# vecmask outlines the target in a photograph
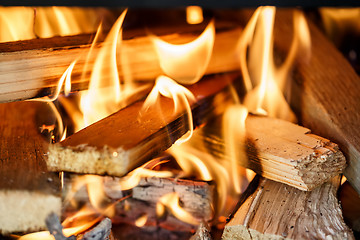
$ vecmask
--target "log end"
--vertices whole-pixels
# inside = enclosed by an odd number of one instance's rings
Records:
[[[5,204],[0,204],[0,233],[5,234],[13,232],[22,232],[37,231],[46,229],[45,219],[52,211],[60,216],[61,208],[61,197],[50,194],[46,194],[39,192],[19,190],[0,190],[0,202]]]
[[[58,144],[49,145],[49,151],[47,161],[46,159],[47,165],[49,171],[66,171],[71,172],[93,174],[119,176],[125,175],[129,170],[129,153],[121,148],[115,149],[105,146],[101,149],[85,145],[81,145],[76,147],[64,147]]]

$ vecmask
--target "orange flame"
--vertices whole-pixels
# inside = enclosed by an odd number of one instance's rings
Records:
[[[174,113],[177,113],[183,109],[180,108],[185,107],[187,113],[188,119],[189,132],[180,139],[178,139],[176,143],[180,143],[188,140],[191,138],[193,131],[193,122],[191,108],[191,103],[196,102],[194,95],[186,88],[178,84],[168,77],[164,76],[159,76],[156,80],[156,82],[152,90],[145,101],[141,111],[146,111],[149,107],[154,105],[160,95],[173,99],[174,105]]]
[[[137,227],[142,227],[146,224],[148,217],[148,215],[146,214],[144,214],[142,215],[136,219],[135,224]]]
[[[215,35],[215,30],[214,21],[211,21],[201,35],[193,41],[185,44],[177,45],[168,43],[154,36],[152,37],[152,41],[158,54],[160,65],[164,73],[176,81],[182,84],[193,84],[200,80],[204,74],[210,60],[214,43]]]
[[[179,197],[177,193],[176,192],[172,192],[164,195],[160,198],[157,204],[157,214],[158,216],[162,216],[164,214],[165,210],[166,209],[171,212],[174,216],[184,222],[194,225],[197,225],[201,222],[195,218],[188,212],[182,208],[179,204]]]
[[[199,24],[203,22],[203,12],[201,7],[197,6],[190,6],[186,7],[186,15],[187,23],[192,24]]]

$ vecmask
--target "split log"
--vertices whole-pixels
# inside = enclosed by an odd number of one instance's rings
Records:
[[[82,35],[73,37],[55,38],[58,42],[51,40],[46,40],[42,39],[42,44],[37,43],[41,40],[33,40],[22,42],[0,44],[0,102],[6,102],[52,95],[54,92],[60,78],[72,61],[78,59],[76,64],[72,72],[72,91],[87,89],[90,78],[90,72],[102,44],[98,44],[94,48],[87,67],[84,73],[84,68],[90,45],[79,45],[74,43],[73,39],[77,39],[81,44],[90,40],[89,35]],[[160,67],[156,51],[149,36],[138,36],[138,33],[134,33],[126,34],[136,38],[124,40],[121,46],[122,59],[126,59],[126,63],[121,62],[120,65],[125,64],[131,73],[131,79],[136,81],[149,80],[153,81],[155,78],[163,73]],[[221,30],[216,36],[212,56],[206,74],[222,72],[226,72],[238,69],[239,65],[234,50],[239,36],[241,32],[240,28],[234,29],[224,28],[222,33]],[[198,35],[199,29],[196,33],[193,28],[189,29],[195,32],[190,33],[183,30],[180,34],[174,34],[162,36],[161,39],[174,43],[187,43],[194,39]],[[32,50],[25,50],[19,51],[20,46]],[[124,79],[124,73],[120,71],[120,79]],[[31,49],[33,44],[36,48],[42,47],[40,49]],[[53,48],[48,46],[53,43]],[[103,79],[108,76],[102,75]],[[104,69],[103,73],[108,72]]]
[[[161,97],[158,102],[158,107],[151,107],[140,115],[139,114],[144,102],[140,101],[133,104],[104,119],[99,121],[76,133],[59,143],[50,146],[47,162],[48,168],[53,171],[64,171],[81,173],[100,174],[106,174],[114,176],[122,176],[137,167],[156,156],[168,148],[188,131],[188,121],[185,120],[187,114],[184,110],[174,114],[174,105],[172,99]],[[223,112],[226,106],[233,102],[231,90],[229,84],[238,76],[238,74],[227,74],[210,76],[193,85],[188,88],[194,95],[197,101],[192,104],[193,125],[196,127],[206,122],[208,118]]]
[[[226,225],[223,234],[222,239],[321,239],[354,239],[353,233],[346,225],[343,220],[340,206],[336,197],[336,192],[340,182],[338,176],[331,181],[326,183],[310,192],[305,192],[289,186],[263,178],[260,179],[259,185],[256,189],[241,205],[232,218]]]
[[[39,132],[39,125],[36,124],[36,118],[41,115],[40,110],[47,107],[45,103],[25,102],[0,104],[0,184],[0,231],[4,234],[12,232],[21,232],[41,230],[46,228],[45,221],[46,217],[52,212],[59,214],[61,209],[60,180],[57,174],[49,172],[47,170],[45,159],[48,143]]]
[[[315,133],[325,137],[339,144],[347,159],[348,165],[344,173],[346,177],[353,187],[360,193],[360,127],[358,119],[360,119],[360,81],[359,77],[351,66],[344,57],[335,47],[319,30],[311,21],[308,21],[309,25],[312,44],[310,62],[306,64],[302,63],[298,63],[293,77],[291,105],[296,111],[303,125],[312,129]],[[291,14],[287,11],[278,11],[278,17],[275,29],[275,36],[282,36],[279,38],[275,38],[275,44],[279,52],[285,52],[290,41],[289,34],[292,30]]]
[[[346,166],[346,161],[344,156],[335,143],[311,133],[309,129],[300,126],[283,120],[267,117],[249,115],[246,120],[246,151],[248,159],[238,159],[239,165],[251,169],[257,173],[272,180],[282,182],[302,190],[308,191],[313,189],[342,172]],[[206,148],[213,154],[219,158],[230,158],[225,151],[224,141],[221,132],[221,124],[218,118],[217,121],[207,125],[199,135],[194,135],[194,144],[199,145],[199,141],[203,141]]]

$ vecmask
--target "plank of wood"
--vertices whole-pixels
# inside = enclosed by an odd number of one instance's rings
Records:
[[[346,161],[344,156],[335,143],[311,133],[309,129],[300,126],[283,120],[267,117],[249,115],[246,120],[246,138],[245,147],[248,159],[238,159],[239,165],[251,169],[257,173],[272,180],[282,182],[302,190],[308,191],[313,189],[342,172],[346,166]],[[220,158],[229,158],[228,153],[225,152],[224,140],[221,132],[221,119],[219,118],[212,123],[205,126],[199,134],[194,135],[193,144],[199,147],[202,143],[211,153]],[[243,149],[244,143],[238,143]]]
[[[263,178],[261,178],[257,189],[241,205],[236,212],[233,217],[226,225],[223,234],[222,239],[329,239],[354,239],[353,233],[343,221],[341,209],[336,196],[336,192],[340,182],[338,176],[331,181],[322,185],[310,192],[305,192],[289,186]]]
[[[48,43],[41,43],[37,48],[45,45],[45,48],[17,51],[13,51],[14,43],[0,44],[0,102],[6,102],[32,98],[51,95],[54,93],[59,79],[73,60],[77,59],[77,62],[72,72],[72,91],[87,89],[88,83],[90,79],[90,73],[96,57],[102,45],[101,43],[95,46],[89,59],[87,70],[84,73],[84,66],[87,59],[87,54],[90,48],[90,44],[80,45],[79,44],[63,46],[67,44],[73,44],[75,38],[82,43],[89,39],[89,35],[77,36],[60,38],[60,37],[55,38],[60,42],[53,43],[54,47],[48,47],[54,42],[51,38]],[[131,78],[136,81],[152,81],[163,72],[160,67],[156,51],[149,36],[140,36],[134,33],[129,36],[136,36],[135,38],[123,40],[121,47],[121,53],[127,61],[126,65],[131,71]],[[240,28],[230,29],[228,27],[218,32],[216,37],[212,55],[206,74],[231,71],[240,68],[234,51],[238,37],[241,32]],[[194,39],[199,33],[190,28],[193,32],[182,32],[178,34],[173,34],[161,36],[161,39],[174,43],[187,43]],[[25,45],[24,49],[32,47],[27,45],[36,45],[36,40],[31,40],[29,44],[16,43],[20,46]],[[124,79],[124,73],[120,71],[120,79]],[[109,76],[102,75],[103,79]],[[103,73],[107,72],[105,68]],[[117,63],[120,65],[124,63]]]
[[[360,128],[359,124],[360,114],[360,81],[359,77],[351,66],[344,57],[335,47],[320,31],[311,21],[308,21],[310,30],[312,44],[311,53],[311,58],[308,63],[300,62],[297,65],[293,76],[291,104],[300,118],[301,124],[311,129],[315,133],[325,137],[338,144],[345,155],[348,162],[348,166],[345,171],[345,175],[353,187],[360,193]],[[279,10],[278,17],[275,28],[275,36],[282,36],[275,39],[275,44],[279,52],[285,52],[290,41],[289,33],[292,31],[292,26],[291,13],[287,10]]]
[[[175,114],[173,110],[173,102],[170,98],[160,97],[158,107],[151,107],[140,116],[139,113],[143,105],[143,101],[139,101],[103,119],[74,134],[58,144],[51,145],[49,148],[49,155],[47,161],[48,169],[55,171],[65,171],[81,173],[103,174],[107,174],[120,177],[149,160],[168,148],[178,139],[184,135],[188,130],[185,109]],[[193,125],[196,127],[206,122],[208,118],[220,113],[224,110],[227,105],[233,102],[231,90],[229,84],[239,75],[232,73],[210,76],[191,86],[189,88],[196,98],[196,102],[192,104]]]
[[[4,234],[12,232],[19,232],[34,231],[46,228],[45,219],[51,211],[60,214],[61,207],[60,182],[58,175],[47,171],[45,159],[48,143],[39,132],[40,125],[36,125],[36,118],[41,115],[40,110],[47,107],[45,103],[24,102],[0,104],[0,184],[0,231]]]

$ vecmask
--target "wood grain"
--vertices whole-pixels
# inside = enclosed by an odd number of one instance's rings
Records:
[[[223,234],[222,239],[354,239],[353,233],[346,225],[343,220],[340,206],[336,197],[336,192],[339,185],[339,178],[335,178],[333,181],[326,183],[310,192],[304,192],[281,183],[262,178],[256,191],[249,196],[242,204],[236,212],[233,217],[225,227]]]
[[[106,174],[120,177],[149,160],[168,148],[178,139],[188,131],[188,123],[186,119],[186,113],[184,109],[179,112],[174,114],[173,107],[173,102],[170,98],[160,97],[158,106],[149,108],[148,110],[139,115],[141,109],[143,105],[143,101],[139,101],[103,119],[74,134],[58,144],[50,146],[47,162],[49,169],[56,171],[67,171],[81,173]],[[202,125],[211,117],[224,111],[225,107],[229,104],[233,103],[232,94],[229,88],[230,83],[239,75],[230,73],[210,76],[193,85],[188,88],[195,96],[196,102],[191,105],[193,118],[194,127]]]
[[[308,21],[310,30],[312,44],[311,51],[311,58],[308,63],[300,62],[297,65],[293,77],[291,105],[296,111],[302,124],[311,129],[315,133],[327,138],[337,143],[346,156],[348,162],[348,166],[345,171],[345,175],[354,188],[360,193],[360,128],[359,124],[360,114],[360,79],[354,70],[344,57],[335,47],[319,30],[311,21]],[[275,29],[275,36],[282,36],[275,39],[275,44],[279,51],[284,51],[290,41],[292,28],[291,13],[288,11],[278,11],[278,17]]]
[[[60,78],[72,61],[78,60],[72,72],[72,91],[87,89],[90,78],[91,69],[100,50],[102,43],[97,44],[92,51],[92,55],[88,58],[87,55],[91,45],[83,43],[91,40],[91,35],[81,35],[77,36],[60,38],[60,37],[44,40],[29,40],[27,44],[22,42],[12,43],[0,44],[0,102],[6,102],[32,98],[51,95],[53,94]],[[118,61],[119,69],[126,64],[126,68],[130,70],[131,76],[127,76],[127,79],[131,78],[136,81],[154,81],[155,78],[163,73],[160,67],[156,51],[149,36],[139,36],[139,33],[126,34],[136,37],[124,40],[119,48],[121,51],[121,62],[119,57]],[[231,71],[240,68],[234,51],[238,37],[241,32],[240,28],[230,29],[227,27],[218,33],[215,40],[212,56],[206,74]],[[160,36],[164,40],[173,43],[186,43],[195,39],[199,34],[199,28],[196,32],[193,27],[186,31],[183,30],[179,33],[164,35]],[[120,79],[124,80],[124,72],[120,70]],[[84,72],[85,61],[89,60],[87,67]],[[108,78],[109,76],[103,74],[101,78]],[[18,46],[23,46],[24,50],[20,50]],[[109,72],[105,69],[103,73]]]
[[[337,145],[324,138],[315,135],[308,129],[292,123],[283,120],[267,117],[249,115],[246,120],[245,124],[246,130],[246,143],[236,143],[238,147],[243,148],[245,144],[247,158],[238,159],[239,165],[251,169],[257,173],[272,180],[282,182],[302,190],[309,191],[326,182],[343,171],[346,166],[346,161],[344,156]],[[195,146],[199,146],[203,142],[205,148],[220,159],[229,159],[230,157],[225,150],[224,141],[224,137],[221,132],[222,126],[221,119],[219,118],[204,127],[202,132],[198,135],[194,135],[194,142]]]
[[[45,159],[48,144],[39,131],[39,127],[36,123],[36,118],[39,113],[39,109],[46,108],[46,104],[31,102],[18,102],[12,103],[0,104],[0,184],[0,232],[4,233],[45,229],[45,219],[48,214],[53,211],[59,214],[61,209],[60,182],[58,175],[47,171]]]

